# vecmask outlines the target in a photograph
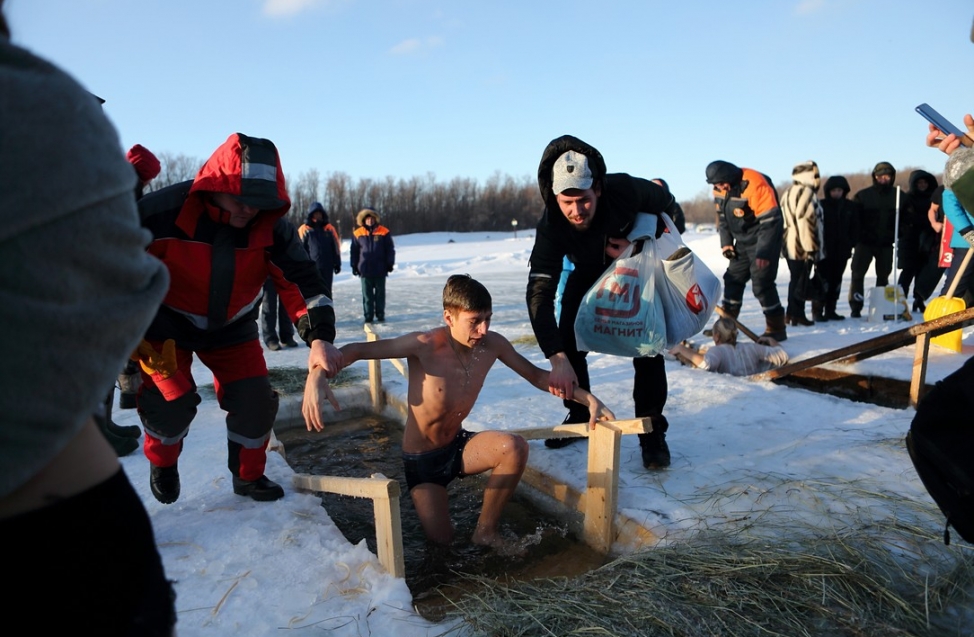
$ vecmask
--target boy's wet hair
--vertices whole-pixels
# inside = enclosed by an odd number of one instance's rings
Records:
[[[443,309],[451,312],[466,311],[476,312],[489,311],[493,308],[491,296],[485,286],[466,274],[450,276],[443,290]]]

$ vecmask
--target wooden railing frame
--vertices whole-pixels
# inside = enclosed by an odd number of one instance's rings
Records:
[[[401,578],[405,577],[405,570],[400,511],[400,498],[401,492],[399,482],[379,474],[374,474],[369,478],[356,478],[297,474],[292,477],[292,484],[298,491],[331,493],[348,496],[369,498],[373,499],[373,507],[375,519],[377,554],[378,560],[385,570],[395,577]]]

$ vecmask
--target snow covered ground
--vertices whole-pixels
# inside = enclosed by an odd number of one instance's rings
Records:
[[[829,529],[906,517],[929,529],[931,543],[941,542],[943,520],[917,477],[902,442],[913,412],[879,407],[797,389],[690,369],[668,360],[669,398],[665,413],[671,424],[667,437],[674,459],[667,471],[651,472],[642,468],[636,437],[623,437],[619,508],[668,543],[705,529],[741,529],[773,537],[789,525]],[[282,629],[311,628],[335,635],[433,636],[447,633],[452,626],[427,622],[415,613],[406,583],[385,574],[363,542],[353,546],[342,535],[314,495],[296,493],[290,487],[291,469],[278,454],[269,454],[267,476],[285,485],[287,497],[275,503],[258,503],[232,494],[227,468],[224,415],[211,397],[200,406],[180,461],[182,493],[175,505],[159,505],[148,491],[148,463],[139,452],[123,459],[124,467],[150,513],[168,576],[176,582],[180,637],[223,635],[265,637]],[[468,273],[483,282],[494,295],[493,329],[513,340],[532,335],[523,297],[534,231],[516,233],[432,234],[396,236],[397,266],[387,285],[387,322],[374,327],[384,337],[442,325],[440,294],[448,274]],[[560,423],[566,413],[559,400],[537,390],[498,363],[465,427],[475,430],[549,426]],[[783,346],[794,361],[903,328],[904,323],[850,320],[790,328]],[[621,419],[632,416],[631,361],[594,353],[589,358],[593,390]],[[530,466],[582,490],[585,483],[585,443],[554,451],[532,441]],[[334,284],[339,344],[363,339],[360,288],[346,264]],[[908,381],[912,372],[912,346],[855,364],[850,370]],[[959,367],[974,351],[974,327],[965,329],[962,354],[932,347],[926,380],[933,383]],[[683,238],[721,276],[725,264],[714,232],[690,232]],[[306,361],[306,348],[265,353],[269,366],[302,366]],[[755,331],[763,332],[763,319],[756,301],[748,290],[740,319]],[[382,365],[389,392],[404,396],[405,382],[389,362]],[[518,350],[541,367],[548,366],[535,344],[518,346]],[[779,293],[785,298],[789,271],[782,261],[778,277]],[[138,423],[134,411],[115,411],[120,424]],[[208,372],[201,366],[193,370],[199,384],[210,382]],[[849,314],[843,296],[838,313]]]

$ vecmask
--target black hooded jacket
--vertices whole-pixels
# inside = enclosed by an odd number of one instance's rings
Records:
[[[573,275],[580,284],[591,287],[612,261],[605,253],[606,239],[625,237],[632,229],[637,212],[657,214],[672,211],[675,200],[667,190],[648,180],[621,173],[607,174],[604,159],[597,149],[574,137],[566,135],[551,141],[545,149],[538,168],[538,182],[545,208],[537,227],[535,242],[530,259],[530,269],[526,298],[533,330],[546,357],[564,350],[554,312],[554,301],[565,255],[575,265]],[[593,187],[601,189],[591,226],[582,232],[574,229],[562,213],[552,189],[552,168],[557,158],[570,149],[587,156],[593,175]]]
[[[892,166],[885,162],[879,162],[872,174],[873,185],[857,192],[854,198],[860,209],[859,232],[858,243],[876,247],[891,247],[896,237],[897,192],[895,186],[895,171],[893,171],[890,184],[885,186],[877,183],[876,175],[881,168],[892,170]],[[900,193],[900,207],[899,212],[901,220],[913,213],[905,194]]]
[[[824,215],[823,222],[824,230],[826,259],[846,260],[851,256],[852,250],[857,241],[859,230],[858,226],[859,218],[857,205],[848,198],[850,187],[846,177],[839,175],[833,175],[826,180],[823,190],[823,196],[820,200]],[[843,192],[842,199],[833,199],[829,193],[836,188],[841,188]]]

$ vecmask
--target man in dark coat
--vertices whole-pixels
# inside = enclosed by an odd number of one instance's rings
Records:
[[[385,322],[386,277],[393,271],[395,263],[395,248],[393,238],[389,229],[380,223],[378,212],[372,208],[363,208],[356,217],[357,225],[350,246],[350,264],[353,275],[361,278],[364,320],[368,324],[374,320]]]
[[[875,258],[876,287],[887,286],[892,269],[894,242],[896,237],[897,193],[894,187],[896,173],[895,168],[888,162],[878,162],[872,173],[873,185],[858,191],[854,197],[859,209],[859,234],[852,260],[851,268],[852,278],[848,295],[852,318],[860,318],[864,303],[864,276]],[[900,214],[910,215],[907,198],[900,197]]]
[[[545,149],[538,170],[538,182],[545,205],[544,213],[538,225],[531,257],[526,299],[532,326],[540,347],[551,363],[550,392],[564,399],[569,412],[565,423],[589,422],[584,407],[570,401],[575,387],[591,390],[585,352],[577,351],[574,330],[575,319],[584,295],[612,263],[606,253],[607,239],[626,237],[633,226],[637,212],[651,213],[672,212],[673,197],[658,184],[622,173],[607,174],[604,159],[598,150],[577,138],[566,135],[553,140]],[[665,439],[668,423],[662,413],[668,390],[663,356],[633,358],[635,374],[633,388],[636,417],[652,417],[653,433],[639,435],[644,467],[663,468],[670,465],[670,453]],[[560,318],[555,317],[554,304],[565,255],[575,266],[568,276],[562,298]],[[546,440],[547,447],[559,447],[577,438]]]
[[[840,292],[842,279],[858,235],[858,214],[856,204],[847,198],[850,188],[847,178],[840,175],[833,175],[826,180],[824,188],[824,196],[820,203],[823,209],[823,223],[825,242],[825,258],[816,263],[817,275],[823,279],[825,284],[825,297],[823,303],[813,303],[814,318],[816,322],[845,320],[845,316],[837,314],[836,307]]]

